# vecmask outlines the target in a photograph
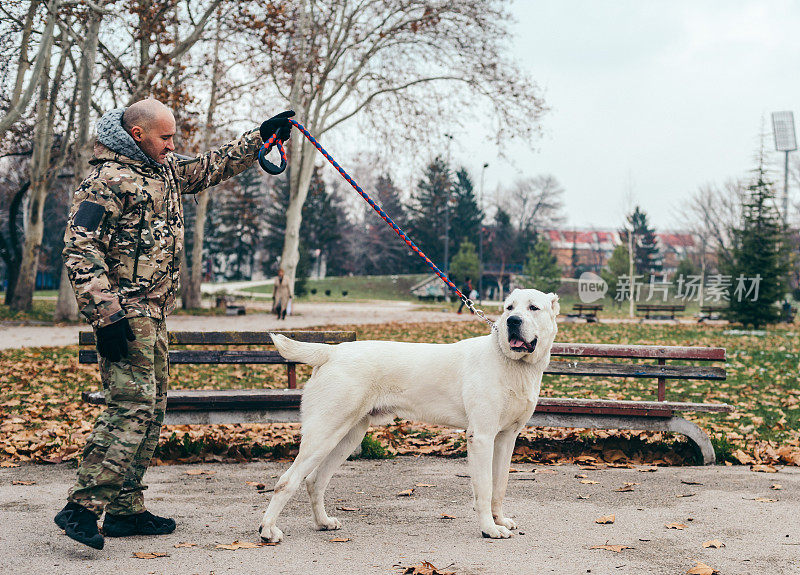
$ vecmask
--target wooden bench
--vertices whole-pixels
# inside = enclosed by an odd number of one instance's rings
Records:
[[[573,305],[573,313],[567,315],[571,317],[583,318],[587,320],[587,323],[592,323],[597,322],[597,313],[603,310],[603,304],[584,304],[578,303]]]
[[[645,313],[645,319],[675,319],[676,313],[685,311],[685,304],[636,304],[636,313]]]
[[[722,306],[714,305],[701,305],[700,308],[700,312],[698,316],[698,323],[701,323],[706,320],[713,320],[720,319],[722,315],[726,308]]]
[[[735,409],[728,404],[666,401],[666,383],[668,379],[725,380],[725,368],[702,365],[666,365],[667,360],[714,362],[724,361],[726,352],[723,348],[562,343],[554,343],[551,356],[571,359],[552,359],[545,373],[554,376],[570,376],[644,378],[656,380],[653,400],[647,401],[541,397],[534,414],[528,422],[529,426],[660,431],[684,434],[699,447],[704,465],[716,462],[713,445],[702,428],[678,415],[684,412],[730,412]],[[260,423],[298,421],[302,392],[296,389],[292,364],[287,364],[290,370],[289,389],[199,390],[169,390],[166,424],[182,424]],[[172,363],[288,363],[274,351],[256,350],[236,351],[170,351]],[[218,345],[222,343],[240,345],[271,343],[268,334],[259,332],[223,333],[218,332],[200,333],[172,332],[170,343]],[[280,332],[301,341],[338,342],[355,340],[355,332]],[[84,400],[94,404],[104,404],[102,392],[83,392]],[[640,363],[581,361],[575,358],[634,359]],[[80,363],[96,362],[95,350],[80,350]],[[90,333],[81,335],[82,346],[94,344]]]

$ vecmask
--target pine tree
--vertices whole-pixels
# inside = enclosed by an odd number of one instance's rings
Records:
[[[450,233],[451,251],[458,252],[463,241],[468,241],[474,245],[478,244],[480,227],[483,219],[483,215],[474,192],[474,185],[465,167],[461,167],[456,173],[456,178],[453,188],[451,198]]]
[[[369,275],[381,275],[407,273],[418,265],[417,258],[397,235],[374,211],[371,207],[365,204],[364,213],[366,231],[363,239],[366,243],[366,249],[364,250],[362,272]],[[402,229],[408,233],[408,219],[401,192],[395,185],[389,173],[377,177],[375,188],[375,200],[388,216]],[[357,233],[363,233],[359,229]]]
[[[411,237],[420,249],[435,263],[444,270],[444,263],[445,211],[447,198],[452,185],[451,174],[449,167],[441,158],[437,157],[428,165],[413,197],[413,206],[410,220]],[[427,269],[421,260],[417,265],[420,270]]]
[[[523,272],[526,278],[525,282],[527,286],[545,292],[555,292],[561,284],[561,270],[557,262],[557,259],[551,251],[550,242],[540,239],[533,244],[527,255],[526,261],[523,268]]]
[[[650,274],[658,272],[662,269],[662,260],[654,229],[650,227],[646,213],[636,206],[633,212],[627,216],[628,226],[632,228],[634,232],[634,268],[636,274],[645,276],[642,281],[648,281]],[[623,244],[627,246],[628,238],[628,230],[626,228],[619,231]]]
[[[605,268],[601,271],[600,275],[608,285],[607,297],[611,297],[612,301],[616,302],[615,298],[620,276],[629,276],[630,270],[630,262],[628,249],[626,244],[620,244],[615,247],[607,263]]]
[[[785,289],[785,279],[789,270],[787,254],[785,248],[787,244],[785,231],[775,204],[775,191],[764,166],[762,149],[755,172],[755,181],[749,186],[743,206],[741,224],[733,233],[733,247],[730,261],[722,264],[723,272],[731,277],[731,284],[728,319],[756,328],[779,321],[781,311],[775,304],[783,297]],[[754,288],[757,283],[758,292],[756,297]]]

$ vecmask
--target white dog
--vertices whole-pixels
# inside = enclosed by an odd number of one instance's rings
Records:
[[[277,483],[259,529],[263,541],[280,542],[284,534],[275,524],[281,511],[304,479],[310,496],[314,521],[319,530],[340,529],[340,520],[328,516],[324,507],[324,492],[334,472],[359,445],[369,426],[389,423],[395,417],[466,429],[469,468],[480,529],[484,537],[509,538],[516,526],[502,508],[508,480],[508,472],[516,438],[533,413],[539,395],[543,371],[549,362],[551,347],[557,332],[558,296],[530,289],[513,291],[504,303],[505,309],[491,334],[450,344],[405,343],[384,341],[359,341],[332,345],[298,342],[273,333],[272,339],[283,358],[315,366],[312,375],[304,389],[302,403],[302,439],[297,458]]]

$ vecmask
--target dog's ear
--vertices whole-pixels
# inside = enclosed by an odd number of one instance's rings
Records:
[[[554,293],[550,293],[546,294],[551,298],[551,306],[552,312],[554,316],[558,316],[560,312],[559,296]]]

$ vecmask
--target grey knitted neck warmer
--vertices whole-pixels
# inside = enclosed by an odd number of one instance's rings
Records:
[[[156,162],[144,153],[127,131],[122,127],[122,118],[125,108],[119,108],[105,113],[100,119],[97,124],[97,138],[99,142],[107,147],[114,152],[134,160],[140,161],[150,167],[161,168],[161,165]]]

